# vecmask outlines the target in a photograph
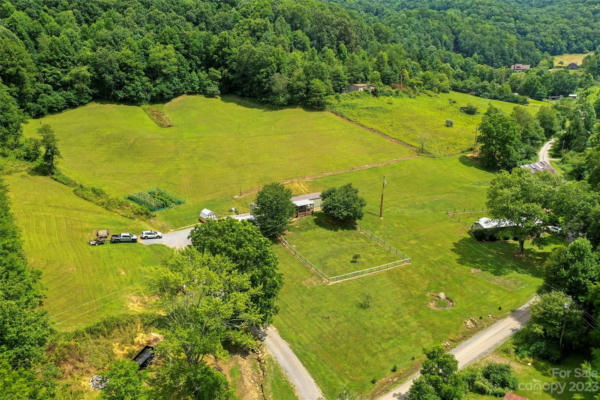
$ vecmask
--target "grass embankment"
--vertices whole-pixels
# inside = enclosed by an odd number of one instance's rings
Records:
[[[32,176],[24,172],[3,177],[9,187],[13,212],[22,235],[26,256],[33,267],[42,271],[42,283],[46,288],[45,307],[58,330],[67,330],[83,326],[111,315],[138,310],[146,275],[145,268],[159,263],[171,250],[161,246],[145,246],[141,244],[106,245],[97,247],[89,246],[87,241],[93,238],[97,229],[110,228],[113,233],[124,232],[139,233],[148,226],[142,222],[121,217],[74,195],[71,189],[46,177]]]
[[[276,110],[233,99],[211,99],[199,96],[182,96],[164,105],[160,110],[170,118],[173,126],[167,129],[158,127],[140,107],[103,104],[92,104],[62,113],[31,121],[25,127],[25,135],[33,135],[42,122],[50,124],[56,132],[63,157],[60,161],[60,167],[65,174],[86,185],[101,188],[111,195],[122,198],[133,193],[159,187],[185,200],[185,204],[158,213],[158,220],[171,228],[187,225],[196,221],[200,210],[205,207],[213,209],[222,215],[232,206],[232,196],[273,181],[345,169],[414,155],[414,151],[398,145],[391,145],[388,141],[346,122],[327,112],[311,112],[298,108]]]
[[[414,98],[404,97],[375,97],[365,94],[359,97],[354,94],[342,96],[339,102],[333,100],[332,110],[346,117],[351,120],[382,132],[390,136],[427,151],[437,156],[456,154],[467,151],[474,146],[476,130],[489,103],[507,113],[511,113],[516,104],[486,99],[461,93],[452,92],[432,95],[421,95]],[[472,115],[461,112],[460,108],[470,104],[478,108],[478,114]],[[542,103],[532,100],[527,107],[531,113],[535,113]],[[446,127],[446,120],[453,120],[453,127]]]
[[[329,398],[334,398],[344,385],[357,392],[372,393],[389,386],[395,378],[416,368],[424,347],[444,343],[452,345],[476,331],[465,327],[465,321],[472,317],[481,328],[491,324],[528,300],[535,292],[540,283],[541,264],[550,250],[540,251],[528,247],[526,257],[517,257],[518,245],[512,242],[479,243],[468,235],[467,227],[482,214],[461,214],[452,219],[447,216],[446,210],[484,209],[487,186],[493,175],[479,169],[463,156],[441,159],[421,158],[390,166],[321,179],[310,183],[308,190],[314,191],[351,182],[368,201],[362,225],[412,258],[412,264],[392,270],[331,286],[323,285],[315,275],[280,246],[275,246],[285,279],[280,299],[280,312],[274,321],[277,327]],[[456,303],[452,309],[440,310],[431,306],[432,296],[442,292]],[[384,174],[387,180],[383,221],[378,218],[381,178]],[[370,307],[366,309],[358,305],[367,293],[372,298]],[[324,242],[320,245],[326,249],[332,243]],[[395,365],[398,372],[391,373]]]
[[[586,386],[586,380],[582,375],[581,365],[585,360],[579,355],[573,355],[566,358],[559,364],[554,364],[540,360],[521,360],[514,355],[513,344],[509,341],[493,353],[476,364],[481,365],[491,362],[510,364],[514,371],[518,381],[517,389],[512,392],[531,400],[592,400],[595,393],[592,386]],[[465,400],[493,400],[499,398],[469,393]]]

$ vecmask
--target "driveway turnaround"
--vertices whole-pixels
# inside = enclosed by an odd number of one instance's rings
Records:
[[[544,144],[540,150],[538,154],[538,161],[545,161],[549,163],[550,159],[549,152],[552,146],[555,141],[555,139],[554,138]]]
[[[267,349],[277,361],[286,375],[288,379],[294,386],[299,399],[302,400],[316,400],[324,398],[319,388],[309,373],[285,341],[281,337],[278,332],[274,327],[270,326],[266,331],[264,341]],[[172,248],[182,249],[192,244],[189,235],[193,227],[183,229],[174,231],[164,234],[162,239],[150,240],[142,240],[141,242],[147,245],[158,244],[162,244]]]
[[[534,297],[506,318],[497,322],[488,328],[480,332],[451,350],[450,353],[455,355],[461,369],[487,355],[493,351],[526,325],[530,318],[530,305],[537,298]],[[410,377],[403,383],[378,399],[381,400],[396,400],[404,398],[407,394],[414,380],[418,378],[418,373]]]

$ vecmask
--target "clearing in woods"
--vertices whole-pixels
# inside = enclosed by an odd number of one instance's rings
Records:
[[[161,229],[180,227],[195,222],[201,209],[208,207],[222,215],[232,206],[231,197],[269,182],[339,170],[411,156],[415,154],[411,149],[390,143],[327,112],[310,112],[297,107],[277,110],[233,98],[213,99],[197,96],[181,96],[162,106],[160,111],[165,113],[174,126],[162,129],[139,107],[93,103],[76,109],[30,121],[25,127],[25,134],[31,136],[42,123],[50,124],[56,133],[62,155],[59,166],[64,173],[82,184],[101,188],[111,195],[122,198],[129,194],[155,187],[159,187],[185,200],[185,204],[159,212],[158,219],[165,225]]]
[[[365,93],[342,95],[339,101],[333,100],[332,110],[344,117],[407,143],[437,156],[456,154],[468,151],[473,147],[475,139],[476,129],[489,103],[507,113],[511,113],[516,104],[486,99],[456,92],[431,95],[421,95],[413,98],[405,97],[375,97]],[[460,108],[470,104],[478,108],[477,115],[469,115],[460,111]],[[531,101],[527,107],[531,113],[536,113],[542,102]],[[446,120],[453,120],[453,127],[446,127]]]
[[[581,66],[584,58],[588,55],[592,54],[591,52],[589,53],[583,53],[565,54],[559,55],[554,57],[554,63],[555,67],[567,67],[570,63],[575,63],[580,66]]]

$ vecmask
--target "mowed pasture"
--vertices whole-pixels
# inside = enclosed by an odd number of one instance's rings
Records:
[[[394,379],[415,370],[422,357],[422,347],[438,344],[454,345],[476,331],[465,327],[465,321],[472,317],[481,328],[491,324],[531,298],[540,284],[543,261],[550,251],[551,246],[539,251],[528,244],[526,257],[517,256],[518,245],[513,242],[480,243],[474,240],[467,232],[470,223],[469,210],[480,210],[473,214],[473,220],[477,219],[485,205],[486,190],[493,175],[480,169],[465,157],[454,157],[435,159],[423,157],[394,165],[315,180],[309,183],[308,190],[315,191],[352,182],[367,202],[365,216],[360,224],[411,257],[413,263],[398,268],[330,286],[324,284],[306,267],[279,245],[274,245],[284,277],[284,286],[279,300],[280,312],[275,321],[276,326],[311,373],[328,398],[335,398],[343,386],[364,394],[372,394],[390,387]],[[455,302],[454,308],[442,310],[432,306],[433,296],[441,291]],[[379,202],[381,179],[385,174],[387,181],[383,219],[379,219]],[[449,209],[463,212],[460,223],[446,214]],[[371,297],[370,307],[366,309],[359,304],[367,295]],[[335,249],[336,243],[322,242],[321,247]]]
[[[555,67],[567,67],[569,64],[574,63],[581,66],[584,58],[593,53],[582,53],[564,54],[553,57]]]
[[[158,213],[158,220],[168,227],[175,228],[195,222],[201,209],[207,206],[222,215],[230,208],[233,196],[269,182],[351,168],[367,164],[414,156],[415,152],[403,146],[392,144],[382,138],[326,112],[312,112],[297,108],[276,110],[233,98],[211,99],[200,96],[182,96],[156,109],[165,113],[173,126],[166,128],[159,127],[141,107],[104,104],[92,104],[38,120],[32,120],[25,127],[26,135],[32,136],[42,123],[50,124],[56,132],[63,157],[58,166],[67,175],[83,184],[101,188],[111,195],[122,198],[130,194],[159,187],[185,200],[185,204]]]
[[[322,212],[318,212],[314,217],[301,218],[293,222],[284,236],[291,247],[305,257],[326,276],[330,278],[395,262],[399,260],[399,256],[394,255],[361,232],[354,226],[337,223]]]
[[[139,310],[144,299],[143,295],[147,276],[147,267],[156,265],[172,251],[162,246],[145,246],[141,244],[107,244],[97,247],[89,246],[87,241],[93,238],[96,229],[110,228],[113,233],[126,232],[139,233],[148,226],[136,220],[130,220],[109,212],[74,195],[71,189],[46,177],[32,176],[25,173],[17,173],[3,177],[8,186],[14,214],[23,239],[25,253],[31,266],[42,271],[42,283],[46,290],[45,308],[58,330],[67,330],[82,327],[106,317]]]
[[[473,148],[475,142],[476,130],[484,113],[490,104],[510,115],[516,104],[486,99],[456,92],[429,95],[420,95],[414,98],[406,97],[374,97],[367,94],[358,95],[354,94],[342,96],[340,101],[332,101],[332,110],[346,117],[351,120],[372,128],[438,156],[457,154],[468,151]],[[471,115],[461,112],[460,108],[470,104],[478,108],[477,114]],[[531,113],[536,113],[542,102],[531,101],[527,107]],[[446,128],[446,120],[452,120],[454,126]]]

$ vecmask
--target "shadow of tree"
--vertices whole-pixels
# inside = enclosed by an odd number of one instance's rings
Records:
[[[353,222],[347,223],[349,222],[343,222],[335,219],[331,217],[323,212],[316,212],[314,216],[315,224],[320,227],[331,231],[348,230],[356,230],[356,224]]]
[[[474,160],[464,155],[463,155],[459,157],[459,162],[464,165],[468,167],[475,168],[484,171],[489,172],[493,172],[493,170],[487,169],[483,167],[480,163],[480,162]]]
[[[513,241],[479,242],[471,237],[466,237],[454,243],[452,251],[458,255],[458,263],[471,268],[476,268],[490,273],[497,276],[506,275],[513,271],[528,274],[537,277],[542,277],[543,273],[543,265],[550,251],[541,251],[530,246],[526,250],[524,255],[518,254],[519,247],[517,242]]]

